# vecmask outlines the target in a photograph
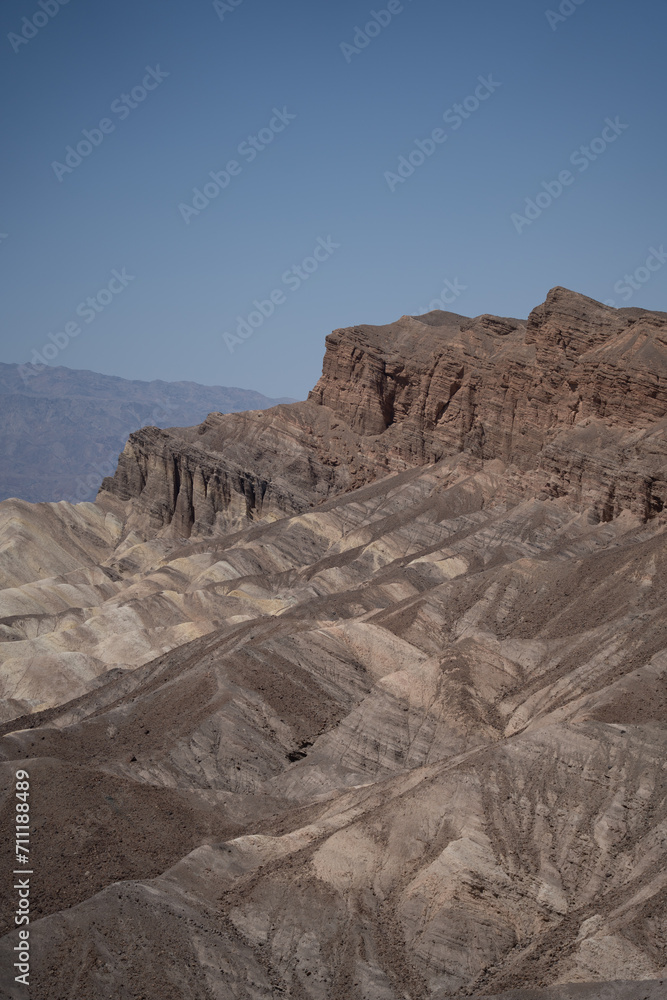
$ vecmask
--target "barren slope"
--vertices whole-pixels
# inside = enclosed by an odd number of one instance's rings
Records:
[[[339,331],[329,339],[323,378],[307,403],[209,419],[199,428],[135,434],[96,505],[0,505],[4,726],[0,749],[5,823],[9,826],[16,761],[32,773],[33,849],[40,871],[32,932],[39,1000],[74,998],[388,1000],[503,995],[503,1000],[658,1000],[667,970],[667,635],[666,631],[664,375],[666,316],[605,307],[557,288],[527,322],[433,314],[385,327]],[[7,975],[0,983],[10,998],[22,995]],[[8,960],[15,935],[5,934],[0,949]]]

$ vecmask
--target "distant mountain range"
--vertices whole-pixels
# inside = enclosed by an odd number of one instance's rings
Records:
[[[68,499],[75,502],[93,500],[104,476],[113,475],[118,457],[130,433],[144,426],[170,427],[197,425],[211,412],[228,413],[237,411],[266,409],[290,399],[272,399],[253,391],[236,388],[201,385],[191,382],[138,381],[61,367],[39,367],[0,363],[0,500],[15,497],[34,502]]]

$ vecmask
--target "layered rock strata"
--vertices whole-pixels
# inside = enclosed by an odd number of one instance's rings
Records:
[[[667,601],[664,414],[664,314],[612,310],[557,288],[527,321],[433,315],[332,334],[322,378],[309,401],[260,413],[210,416],[200,427],[135,434],[95,505],[0,503],[0,824],[13,827],[16,769],[29,770],[32,791],[31,855],[40,863],[31,917],[34,995],[41,999],[288,1000],[663,1000],[667,981]],[[0,913],[0,993],[14,1000],[26,993],[11,973],[16,937],[9,908]],[[4,853],[0,878],[12,885],[15,857]]]
[[[473,320],[445,312],[407,318],[385,327],[356,327],[336,331],[328,337],[322,375],[307,402],[239,415],[211,415],[199,428],[158,432],[150,428],[131,436],[115,476],[103,483],[103,493],[132,502],[134,524],[154,530],[170,525],[177,534],[206,533],[219,526],[242,526],[245,520],[299,513],[313,503],[387,474],[416,465],[427,465],[459,453],[483,461],[498,460],[529,475],[530,490],[569,497],[578,509],[590,509],[594,518],[607,519],[626,509],[648,519],[667,504],[667,450],[665,446],[667,315],[634,309],[617,310],[557,287],[526,321],[483,316]]]

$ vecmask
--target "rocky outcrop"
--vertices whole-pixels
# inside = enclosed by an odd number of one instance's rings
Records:
[[[150,532],[164,528],[186,538],[194,531],[200,535],[246,527],[249,521],[297,514],[336,494],[353,488],[377,477],[382,460],[360,450],[358,437],[329,409],[302,403],[233,415],[211,414],[199,427],[162,431],[150,427],[131,435],[114,476],[104,480],[98,501],[118,510],[118,502],[128,507],[127,525]]]
[[[322,376],[306,402],[242,415],[212,415],[198,428],[160,432],[149,428],[131,436],[115,476],[103,482],[102,494],[131,503],[131,524],[151,530],[167,527],[184,536],[243,526],[248,520],[289,515],[386,474],[461,454],[473,461],[497,461],[528,474],[532,492],[566,497],[597,519],[607,519],[626,509],[646,518],[667,504],[667,451],[662,423],[667,413],[667,314],[632,309],[618,310],[557,287],[526,321],[484,315],[473,320],[443,311],[403,319],[384,327],[363,326],[334,331],[327,339]]]
[[[120,458],[112,489],[115,496],[124,501],[139,496],[142,500],[142,513],[146,519],[149,532],[170,524],[176,534],[188,537],[195,523],[201,531],[214,527],[219,514],[226,514],[225,526],[229,527],[255,515],[260,517],[277,505],[282,514],[298,513],[304,506],[299,500],[297,491],[284,490],[255,471],[238,466],[185,440],[181,447],[174,447],[174,436],[151,427],[142,433],[133,434]]]
[[[556,431],[601,417],[609,428],[644,428],[667,415],[667,315],[615,309],[557,287],[525,322],[483,316],[471,322],[442,312],[426,317],[406,317],[390,327],[361,327],[337,331],[328,338],[323,374],[309,398],[338,412],[361,436],[388,434],[387,446],[411,462],[433,462],[457,451],[468,451],[484,459],[501,459],[527,469]]]

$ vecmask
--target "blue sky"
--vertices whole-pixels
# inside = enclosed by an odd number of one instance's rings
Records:
[[[585,0],[445,3],[441,0],[370,1],[240,0],[215,5],[209,0],[68,0],[5,0],[0,9],[0,81],[3,93],[3,197],[0,209],[0,272],[3,280],[1,361],[23,363],[39,354],[52,363],[141,379],[192,380],[302,398],[320,375],[325,336],[333,328],[363,323],[385,324],[439,300],[457,313],[525,316],[557,283],[620,304],[667,310],[667,269],[659,254],[667,242],[664,54],[667,8],[663,0]]]

